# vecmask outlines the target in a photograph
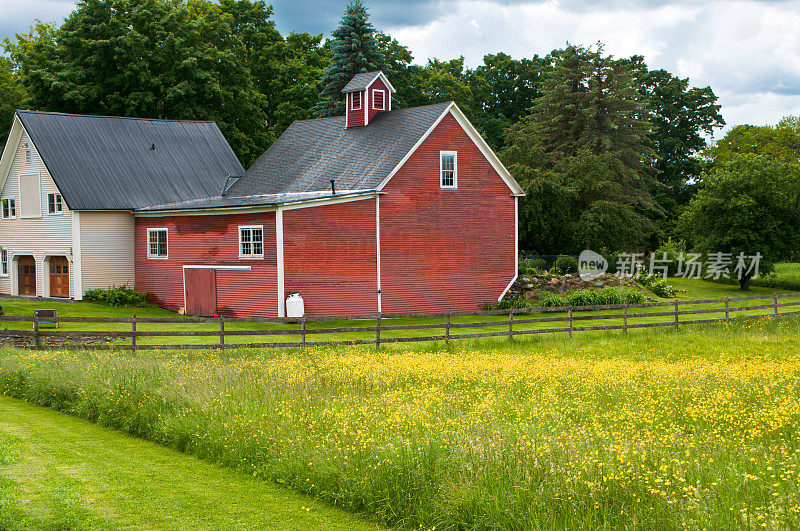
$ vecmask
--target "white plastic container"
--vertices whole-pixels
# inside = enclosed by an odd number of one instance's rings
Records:
[[[304,316],[304,302],[302,298],[299,293],[292,293],[286,300],[286,316],[290,318],[300,318]]]

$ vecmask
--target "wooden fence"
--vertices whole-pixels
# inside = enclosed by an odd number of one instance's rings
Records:
[[[115,325],[115,330],[83,330],[43,329],[44,323],[32,316],[1,316],[0,322],[32,322],[32,329],[7,329],[0,331],[1,338],[29,341],[33,348],[59,348],[71,341],[71,345],[92,349],[124,349],[132,351],[150,349],[203,349],[304,347],[308,345],[374,345],[379,348],[382,344],[406,342],[448,341],[468,338],[507,337],[541,334],[563,333],[571,337],[575,333],[586,331],[617,330],[657,327],[672,327],[724,321],[736,317],[756,317],[800,314],[800,310],[780,311],[800,306],[800,293],[781,294],[719,299],[555,308],[533,308],[471,312],[385,314],[338,317],[311,317],[300,319],[256,318],[141,318],[57,317],[58,324],[73,323]],[[174,338],[191,338],[215,337],[215,342],[159,344],[141,343],[148,338]],[[143,325],[164,324],[213,328],[204,330],[145,330]],[[248,338],[295,337],[295,341],[282,341],[237,343],[232,341],[243,336]],[[314,341],[324,334],[359,334],[368,338]],[[375,321],[367,326],[333,327],[331,323],[346,320]],[[435,321],[410,324],[391,324],[398,319],[421,319]],[[391,332],[411,331],[414,335],[398,337]],[[231,329],[244,324],[260,325],[251,329]],[[684,319],[705,314],[720,314],[725,316]],[[758,301],[762,303],[740,306],[743,301]],[[613,321],[608,324],[591,325],[596,321]],[[744,312],[762,312],[757,315],[740,315]],[[494,331],[468,331],[495,327]],[[659,320],[643,322],[632,321],[655,318]],[[54,325],[56,320],[47,319],[47,324]],[[327,325],[318,328],[313,323]],[[439,331],[424,335],[424,331]],[[478,316],[482,320],[469,320]],[[645,311],[654,308],[663,310]]]

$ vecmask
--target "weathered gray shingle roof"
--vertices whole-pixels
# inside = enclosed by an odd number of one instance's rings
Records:
[[[374,72],[361,73],[354,76],[342,90],[342,93],[346,93],[364,90],[373,80],[381,74],[381,71],[372,71]]]
[[[345,116],[299,121],[295,121],[280,137],[229,190],[228,197],[318,191],[330,190],[330,180],[335,178],[337,190],[375,190],[452,103],[447,102],[425,106],[378,113],[366,127],[345,128]]]
[[[70,209],[128,210],[154,205],[219,195],[229,175],[243,175],[243,168],[215,123],[206,121],[184,121],[77,115],[28,111],[16,111]]]

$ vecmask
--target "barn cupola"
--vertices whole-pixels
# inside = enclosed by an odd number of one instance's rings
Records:
[[[341,91],[345,94],[346,114],[346,128],[368,125],[378,112],[391,111],[392,99],[392,94],[396,91],[382,71],[375,72],[361,73],[354,76]]]

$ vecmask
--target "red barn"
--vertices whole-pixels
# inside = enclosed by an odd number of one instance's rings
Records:
[[[333,315],[478,309],[501,298],[517,277],[517,200],[524,192],[454,102],[392,110],[392,84],[381,71],[356,75],[343,90],[347,105],[346,116],[297,121],[240,177],[229,179],[218,196],[146,207],[135,212],[135,285],[160,305],[194,314],[284,316],[287,295],[298,292],[303,298],[307,315]]]

